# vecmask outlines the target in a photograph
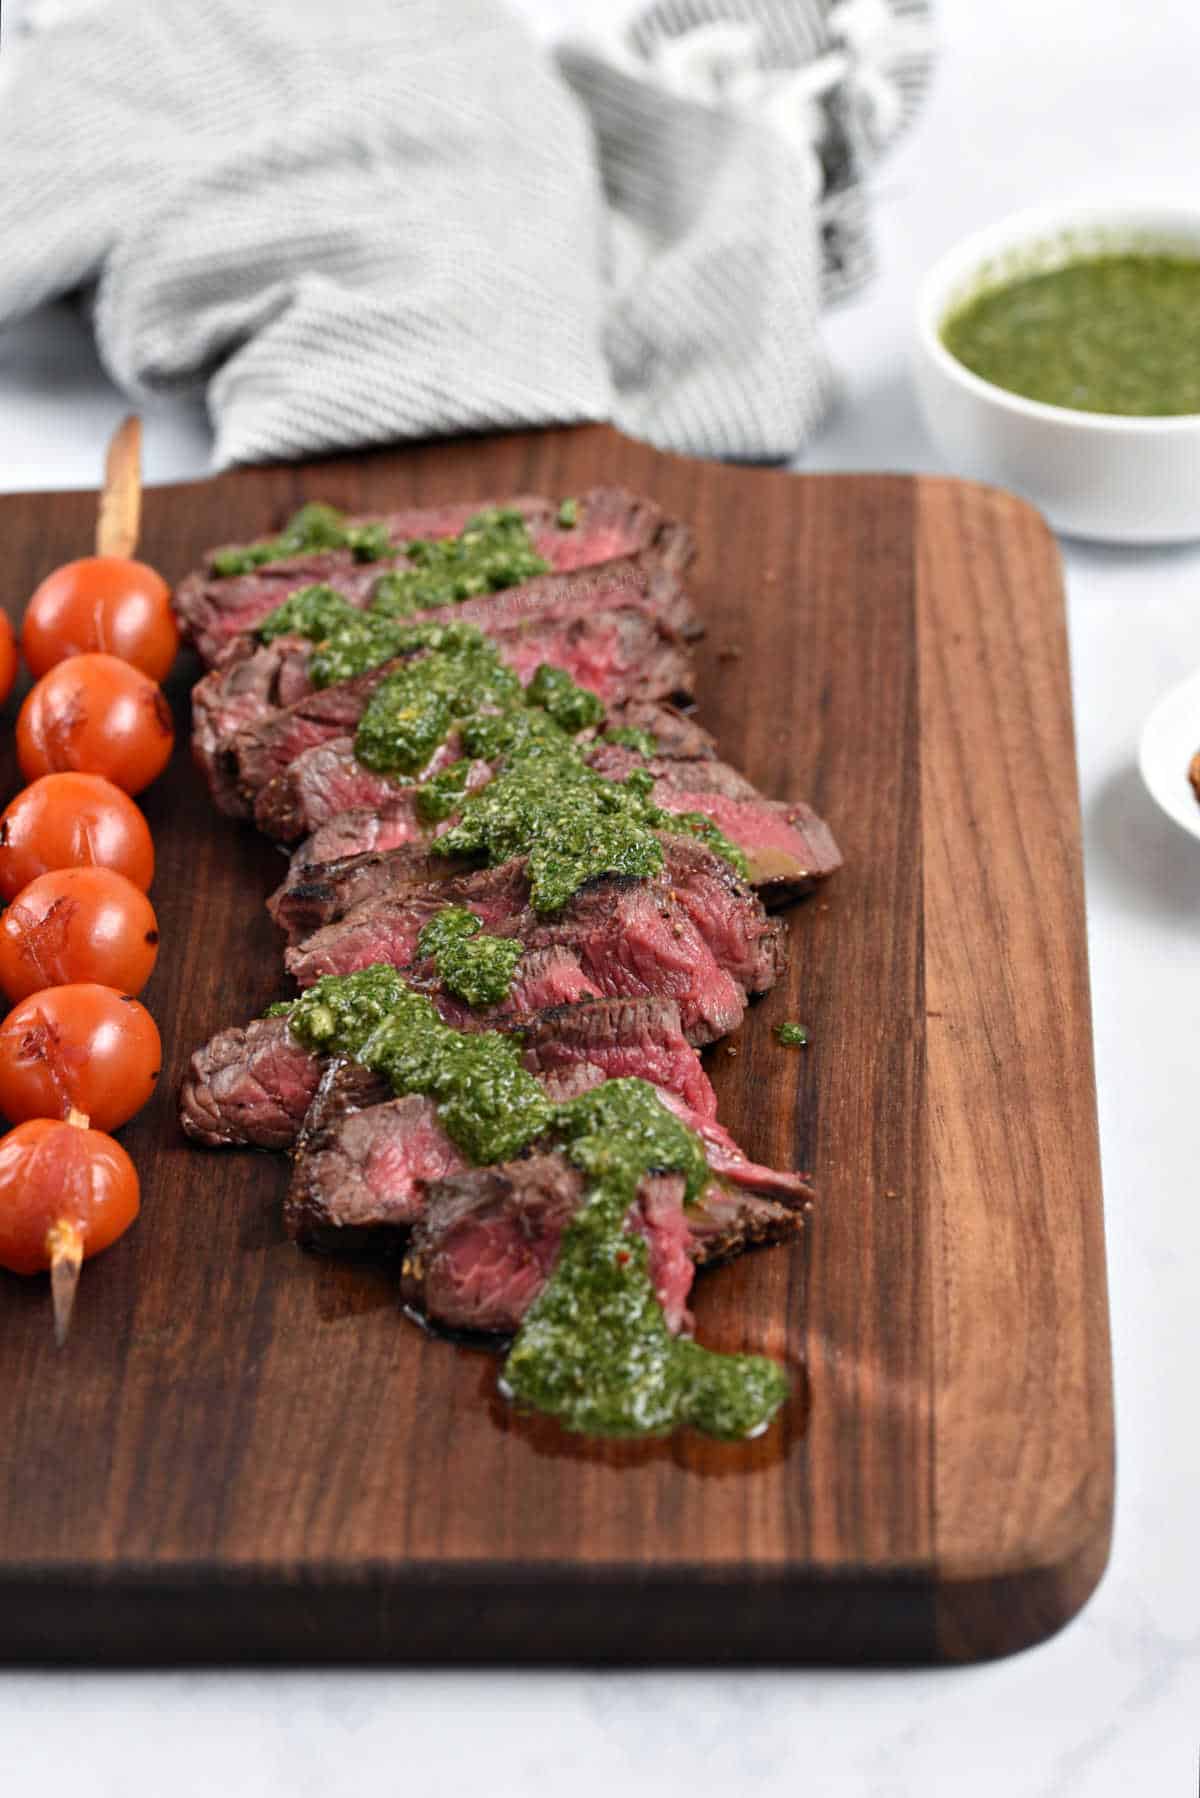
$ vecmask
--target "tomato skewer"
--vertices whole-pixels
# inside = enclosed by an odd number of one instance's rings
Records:
[[[125,1150],[110,1137],[91,1128],[87,1115],[73,1108],[64,1120],[38,1119],[23,1123],[0,1140],[0,1264],[22,1276],[50,1272],[56,1340],[60,1348],[66,1339],[83,1259],[102,1251],[124,1233],[138,1215],[140,1196],[136,1172]]]

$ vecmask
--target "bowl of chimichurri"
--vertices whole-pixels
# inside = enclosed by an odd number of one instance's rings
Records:
[[[1200,538],[1200,212],[1179,208],[1090,209],[1020,214],[974,235],[943,257],[924,280],[918,303],[916,376],[926,423],[954,471],[1011,488],[1036,503],[1056,527],[1069,534],[1128,542],[1165,542]]]

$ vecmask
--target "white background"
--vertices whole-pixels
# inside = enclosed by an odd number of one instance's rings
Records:
[[[1112,1566],[1087,1610],[1053,1642],[1004,1663],[956,1672],[601,1673],[221,1673],[0,1675],[0,1792],[188,1798],[205,1793],[316,1795],[580,1793],[862,1794],[866,1798],[1004,1798],[1195,1793],[1200,1742],[1200,1486],[1196,996],[1200,979],[1200,847],[1153,811],[1133,771],[1138,726],[1161,692],[1200,664],[1200,548],[1143,552],[1067,546],[1118,1402],[1118,1511]],[[1200,6],[1185,0],[944,0],[938,84],[916,135],[881,172],[877,195],[883,257],[869,294],[829,321],[829,341],[844,378],[842,410],[802,462],[812,468],[938,469],[916,415],[906,362],[917,274],[943,248],[974,226],[1023,204],[1134,195],[1200,200]],[[95,484],[105,436],[123,411],[74,316],[64,308],[0,332],[0,489]],[[202,474],[209,440],[201,407],[176,403],[149,411],[146,458],[152,481]],[[589,12],[583,1],[523,0],[548,29]]]

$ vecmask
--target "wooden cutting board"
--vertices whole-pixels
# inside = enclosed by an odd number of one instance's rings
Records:
[[[700,1340],[786,1359],[795,1397],[768,1436],[742,1446],[685,1436],[655,1445],[582,1443],[501,1403],[491,1355],[428,1336],[399,1313],[392,1274],[299,1253],[282,1235],[283,1158],[190,1148],[176,1126],[175,1093],[190,1051],[220,1025],[247,1019],[283,992],[279,944],[261,904],[283,869],[275,848],[214,814],[186,751],[190,657],[171,685],[181,741],[169,773],[144,799],[160,854],[155,896],[165,946],[147,997],[165,1036],[165,1069],[156,1101],[122,1134],[142,1173],[143,1219],[117,1247],[86,1267],[68,1347],[55,1353],[45,1284],[0,1274],[0,1655],[30,1660],[952,1661],[1009,1652],[1047,1635],[1079,1609],[1103,1570],[1114,1486],[1110,1370],[1075,765],[1059,560],[1041,518],[1006,493],[935,478],[794,475],[672,459],[600,427],[437,445],[304,467],[245,471],[147,493],[142,553],[176,579],[213,543],[260,535],[308,497],[360,510],[525,490],[567,495],[597,482],[624,482],[693,524],[702,548],[692,585],[710,632],[699,656],[699,711],[728,756],[773,796],[806,796],[834,825],[847,865],[822,893],[792,909],[790,973],[709,1058],[724,1123],[757,1160],[812,1168],[821,1196],[804,1238],[704,1276],[695,1297]],[[14,618],[42,574],[91,545],[93,496],[49,493],[0,498],[2,601]],[[808,1025],[808,1050],[781,1049],[772,1027],[786,1018]]]

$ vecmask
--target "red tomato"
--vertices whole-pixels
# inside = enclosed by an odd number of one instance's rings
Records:
[[[73,770],[103,775],[128,793],[137,794],[163,771],[175,740],[170,710],[160,688],[138,670],[110,655],[82,653],[56,665],[37,682],[25,699],[17,720],[17,757],[27,781],[57,771]]]
[[[179,635],[170,603],[170,588],[157,572],[139,561],[113,556],[92,556],[73,561],[54,571],[37,588],[28,605],[23,622],[21,648],[35,679],[66,658],[89,652],[104,652],[130,663],[157,682],[165,678],[178,651]]]
[[[0,1139],[0,1264],[16,1274],[31,1275],[50,1267],[56,1234],[65,1224],[79,1234],[85,1257],[99,1253],[124,1233],[138,1215],[140,1199],[137,1173],[123,1146],[100,1131],[50,1119],[37,1119],[22,1123]]]
[[[0,612],[0,705],[7,699],[15,682],[18,663],[18,657],[12,624],[5,613]]]
[[[0,816],[0,896],[10,901],[37,876],[55,869],[88,866],[107,867],[123,875],[144,892],[150,888],[154,873],[154,851],[150,831],[143,815],[130,796],[100,775],[61,772],[44,776],[17,794]]]
[[[83,867],[52,871],[32,881],[0,916],[0,987],[12,1002],[49,987],[91,981],[137,995],[148,981],[157,957],[159,936],[155,913],[144,893],[121,875],[107,868]]]
[[[161,1067],[161,1043],[154,1021],[136,999],[100,984],[71,984],[47,989],[20,1001],[0,1026],[0,1111],[14,1123],[34,1118],[64,1118],[74,1108],[103,1130],[113,1130],[134,1115],[152,1095]]]

